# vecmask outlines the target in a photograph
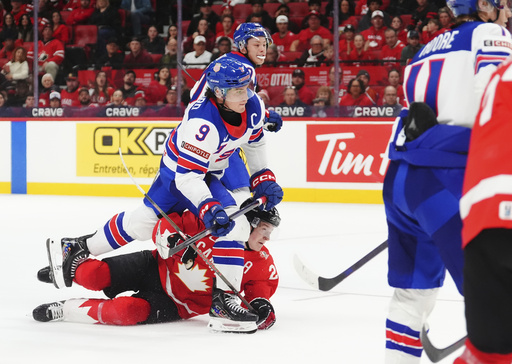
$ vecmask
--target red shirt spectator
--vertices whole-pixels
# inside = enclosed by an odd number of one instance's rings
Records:
[[[354,44],[355,30],[354,26],[353,26],[349,24],[345,26],[343,33],[344,37],[341,38],[339,42],[339,54],[341,59],[343,60],[347,60],[350,53],[354,48]]]
[[[82,0],[78,3],[80,3],[80,7],[74,9],[70,12],[66,21],[66,24],[71,25],[83,24],[87,24],[89,19],[94,11],[94,7],[92,7],[89,0]]]
[[[383,23],[384,15],[381,10],[377,10],[372,13],[371,23],[372,21],[372,26],[368,29],[360,33],[364,36],[367,45],[367,50],[381,50],[385,42],[385,33],[386,28]]]
[[[402,51],[405,46],[397,37],[396,31],[391,28],[387,28],[385,34],[386,44],[382,48],[380,54],[380,58],[387,61],[394,60],[400,61]],[[395,68],[400,69],[400,63],[387,62],[383,64],[387,69]]]
[[[303,51],[308,49],[310,42],[311,38],[316,35],[321,36],[324,40],[324,44],[332,43],[333,39],[332,33],[326,28],[320,25],[320,19],[317,12],[313,11],[309,13],[308,18],[308,28],[301,30],[298,35],[296,40],[292,44],[290,48],[291,51]]]
[[[80,9],[78,8],[82,7],[82,2],[88,0],[69,0],[65,7],[66,10],[71,11],[75,9]],[[96,0],[90,0],[90,2],[89,7],[93,9],[94,9],[96,4]]]
[[[164,66],[159,69],[156,79],[151,81],[145,91],[147,104],[150,105],[161,105],[164,103],[167,92],[171,85],[171,77],[170,72],[168,67]]]
[[[290,51],[291,44],[297,39],[297,35],[290,31],[288,28],[289,21],[287,16],[283,15],[279,15],[276,19],[276,24],[278,31],[272,35],[273,42],[277,47],[280,52],[286,52]]]
[[[79,86],[78,77],[76,73],[69,73],[65,79],[66,83],[66,87],[61,92],[61,103],[62,107],[80,107],[79,94]]]
[[[361,80],[353,79],[349,82],[348,88],[347,86],[348,93],[342,97],[339,106],[371,106],[375,105],[367,96],[364,91],[364,86]]]
[[[23,14],[26,14],[32,11],[33,5],[24,4],[23,5],[21,0],[11,0],[11,4],[12,8],[11,13],[13,17],[16,24],[18,24],[20,19]]]
[[[143,49],[140,41],[138,38],[134,37],[129,45],[130,49],[130,53],[125,56],[123,64],[130,68],[147,68],[152,66],[153,60],[149,53]]]
[[[299,100],[308,105],[312,105],[312,102],[315,97],[313,93],[310,88],[305,85],[305,74],[303,70],[299,69],[295,69],[292,74],[292,86],[294,86],[297,92]]]
[[[348,54],[347,59],[348,60],[354,61],[369,60],[373,59],[372,54],[364,49],[365,44],[365,40],[363,36],[364,35],[359,34],[354,37],[354,46],[351,52]]]

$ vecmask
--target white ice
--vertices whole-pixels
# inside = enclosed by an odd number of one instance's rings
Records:
[[[280,274],[280,287],[272,299],[278,320],[273,328],[252,335],[212,334],[205,328],[209,317],[203,316],[184,322],[127,327],[79,324],[64,322],[42,323],[32,320],[31,311],[40,304],[71,298],[101,298],[103,293],[88,291],[78,286],[59,290],[52,285],[39,282],[36,277],[37,270],[47,264],[45,241],[47,237],[80,236],[94,231],[115,213],[135,207],[142,200],[138,198],[120,198],[14,195],[0,195],[0,293],[0,364],[108,363],[139,364],[144,362],[191,363],[318,363],[322,362],[359,364],[384,363],[385,325],[386,313],[392,290],[387,284],[386,273],[387,251],[382,253],[329,292],[316,291],[303,282],[293,268],[292,257],[296,252],[312,270],[326,277],[337,275],[387,238],[383,205],[282,203],[279,209],[283,220],[276,239],[268,243]],[[447,279],[429,322],[431,330],[430,337],[436,346],[445,347],[465,335],[463,300],[457,292],[451,279]],[[119,250],[115,254],[150,248],[151,242],[140,242]],[[459,351],[440,363],[452,363]],[[421,363],[430,363],[424,354]]]

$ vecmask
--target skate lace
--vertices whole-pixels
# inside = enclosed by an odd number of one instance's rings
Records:
[[[64,314],[63,313],[63,304],[59,302],[58,302],[50,304],[47,310],[47,314],[48,312],[51,316],[52,321],[53,320],[57,320],[63,318]]]
[[[72,257],[71,265],[71,269],[70,273],[72,278],[74,278],[77,267],[82,263],[88,258],[88,254],[83,247],[83,245],[78,241],[76,243],[80,250],[76,255]],[[63,260],[66,260],[68,255],[72,254],[72,244],[76,242],[74,241],[68,241],[64,246],[63,252],[64,258]]]
[[[231,310],[240,313],[247,313],[245,312],[249,311],[241,306],[240,305],[236,299],[235,296],[228,295],[225,299],[226,306],[227,305],[230,309]]]

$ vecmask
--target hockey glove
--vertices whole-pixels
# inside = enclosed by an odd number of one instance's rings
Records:
[[[257,311],[258,316],[257,325],[258,329],[262,330],[266,330],[270,328],[274,324],[276,320],[274,308],[268,300],[264,298],[256,298],[250,302],[251,306]]]
[[[169,258],[169,250],[175,247],[183,242],[181,236],[177,233],[172,233],[165,239],[161,234],[157,234],[156,240],[157,250],[160,256],[164,258]],[[196,251],[189,245],[184,251],[180,259],[185,266],[188,271],[194,266],[195,259],[197,255]]]
[[[263,169],[252,176],[250,181],[251,185],[251,189],[253,192],[255,200],[263,196],[267,197],[267,201],[264,207],[260,207],[267,211],[271,210],[275,206],[280,203],[283,198],[283,191],[281,187],[276,183],[276,179],[273,173],[268,169]]]
[[[265,117],[264,122],[265,128],[269,131],[274,132],[278,132],[282,127],[283,121],[281,117],[278,113],[273,110],[265,110]]]
[[[212,235],[218,237],[227,235],[234,227],[235,225],[234,221],[230,220],[227,214],[222,206],[220,202],[214,199],[206,199],[200,204],[199,209],[199,216],[202,221],[207,229],[212,229]]]

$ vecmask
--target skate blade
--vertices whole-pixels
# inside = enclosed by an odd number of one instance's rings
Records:
[[[247,322],[235,321],[223,318],[211,317],[207,327],[213,332],[232,333],[251,334],[257,332],[257,327],[256,322]]]
[[[56,241],[48,237],[46,243],[49,265],[52,272],[53,278],[53,282],[56,288],[60,288],[65,287],[64,277],[62,271],[63,255],[61,246],[60,241]]]

